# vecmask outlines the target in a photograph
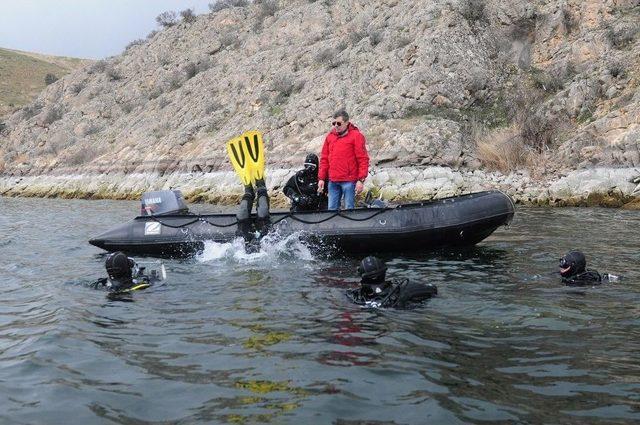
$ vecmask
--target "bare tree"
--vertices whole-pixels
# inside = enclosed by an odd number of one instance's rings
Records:
[[[156,22],[160,25],[165,28],[170,27],[176,24],[177,22],[177,16],[175,12],[173,11],[165,11],[157,16],[156,18]]]

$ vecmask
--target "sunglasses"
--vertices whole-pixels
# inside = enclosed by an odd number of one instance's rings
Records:
[[[332,125],[335,126],[341,126],[345,123],[343,122],[334,121],[333,123],[332,121]]]

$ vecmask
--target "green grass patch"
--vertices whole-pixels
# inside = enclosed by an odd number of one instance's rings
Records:
[[[474,120],[483,124],[486,128],[491,129],[499,128],[508,126],[510,123],[509,112],[503,99],[501,98],[490,104],[483,104],[466,108],[461,111],[469,120]]]
[[[588,109],[586,109],[580,113],[576,119],[579,124],[583,124],[588,122],[592,122],[596,119],[594,119],[592,111]]]
[[[30,103],[46,87],[45,78],[49,73],[58,78],[65,76],[73,70],[82,66],[87,62],[80,59],[49,56],[11,50],[0,48],[0,95],[0,116],[14,109]]]
[[[282,115],[283,111],[283,108],[279,105],[274,105],[269,108],[269,114],[272,116],[277,116]]]
[[[473,120],[480,122],[486,127],[490,129],[508,126],[510,122],[509,116],[509,112],[505,103],[501,97],[492,103],[484,103],[467,107],[462,109],[444,108],[440,108],[427,106],[416,108],[408,108],[402,118],[422,118],[426,120],[433,119],[445,119],[461,123]]]

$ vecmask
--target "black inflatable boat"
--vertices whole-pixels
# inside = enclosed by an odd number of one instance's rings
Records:
[[[487,191],[437,200],[405,204],[391,207],[363,208],[339,211],[299,212],[271,212],[272,231],[284,236],[297,232],[313,247],[351,252],[424,251],[450,246],[471,246],[485,239],[501,225],[507,225],[514,216],[514,204],[508,196],[498,191]],[[188,256],[202,249],[205,241],[228,242],[236,238],[237,222],[235,214],[190,214],[179,191],[158,191],[144,193],[142,201],[141,215],[90,240],[91,244],[108,251],[120,250],[132,254],[159,256]]]

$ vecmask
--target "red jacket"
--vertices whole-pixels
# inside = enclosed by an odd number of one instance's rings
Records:
[[[356,126],[349,123],[347,133],[341,136],[337,134],[335,127],[326,137],[321,153],[318,176],[318,180],[329,180],[335,182],[355,182],[358,180],[364,181],[368,175],[369,159],[365,144],[365,138]]]

